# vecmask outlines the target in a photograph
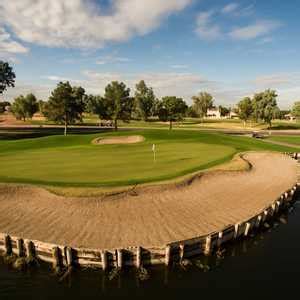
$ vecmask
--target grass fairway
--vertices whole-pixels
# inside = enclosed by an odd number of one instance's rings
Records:
[[[170,132],[166,130],[137,130],[124,132],[90,134],[63,136],[50,136],[39,138],[8,141],[0,140],[0,182],[11,182],[34,183],[43,185],[84,187],[113,186],[150,182],[174,178],[195,171],[208,168],[226,161],[230,160],[235,153],[243,151],[253,150],[298,151],[295,149],[278,145],[269,144],[258,140],[245,137],[237,137],[214,133],[206,133],[197,131],[177,130]],[[90,142],[98,136],[114,136],[116,135],[141,135],[145,137],[145,141],[137,144],[119,145],[95,145]],[[157,162],[153,163],[152,143],[156,143],[157,153]]]
[[[272,136],[268,137],[269,140],[277,142],[292,144],[296,146],[300,146],[300,136]]]

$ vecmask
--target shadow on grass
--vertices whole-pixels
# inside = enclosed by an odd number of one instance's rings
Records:
[[[36,138],[54,135],[63,135],[64,133],[64,129],[59,127],[45,128],[39,127],[41,128],[33,128],[20,127],[16,128],[1,128],[0,131],[0,140],[12,140],[32,138]],[[75,128],[74,127],[68,129],[68,134],[92,134],[105,132],[112,131],[112,129],[108,128],[79,128],[81,127]]]

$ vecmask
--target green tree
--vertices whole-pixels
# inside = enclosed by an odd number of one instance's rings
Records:
[[[201,92],[197,95],[192,97],[193,103],[194,108],[202,120],[206,115],[208,110],[208,109],[212,108],[213,104],[213,98],[209,93],[205,92]]]
[[[196,111],[195,112],[194,106],[188,106],[187,110],[186,111],[186,116],[188,117],[195,118],[199,117],[199,116]]]
[[[45,107],[45,111],[44,115],[50,120],[55,122],[64,124],[64,135],[67,135],[67,131],[68,125],[73,124],[77,121],[80,121],[81,119],[82,108],[78,102],[77,96],[69,82],[60,82],[52,93]]]
[[[244,127],[246,124],[247,120],[249,120],[252,115],[253,111],[253,107],[252,102],[250,98],[251,97],[245,97],[244,99],[240,101],[237,105],[238,111],[237,109],[237,113],[240,119],[244,121]]]
[[[224,107],[226,106],[219,105],[218,109],[219,108],[220,115],[223,117],[227,116],[230,112],[230,108]]]
[[[87,110],[90,114],[91,113],[98,115],[99,119],[106,120],[112,120],[113,114],[114,113],[110,110],[111,108],[107,99],[97,95],[98,96],[93,95],[89,95],[87,98]]]
[[[87,101],[87,97],[85,93],[85,89],[80,86],[78,87],[74,86],[76,87],[72,87],[74,97],[76,101],[77,105],[78,112],[80,116],[80,121],[82,121],[82,117],[84,112],[86,109]]]
[[[25,99],[26,103],[25,108],[26,106],[26,117],[31,119],[33,116],[38,110],[39,106],[38,107],[38,102],[35,96],[31,93],[27,95]]]
[[[172,123],[176,121],[182,120],[185,113],[187,109],[187,106],[185,102],[182,98],[178,98],[174,96],[167,96],[162,98],[162,105],[159,114],[159,119],[163,121],[169,121],[169,128],[171,131],[172,127]]]
[[[300,119],[300,101],[298,101],[294,103],[292,110],[291,114],[292,112],[292,114],[296,119],[298,122]]]
[[[107,109],[110,111],[111,117],[114,122],[114,126],[116,131],[118,128],[118,120],[129,121],[131,117],[131,115],[134,105],[134,99],[130,97],[130,89],[126,87],[126,85],[122,82],[114,81],[106,86],[105,91],[105,95],[104,97],[107,105]]]
[[[32,118],[34,114],[38,111],[38,103],[36,97],[32,94],[28,94],[28,95],[24,97],[25,96],[21,95],[15,99],[13,104],[12,107],[12,112],[15,116],[17,119],[21,119],[24,121],[28,118]]]
[[[276,91],[268,89],[269,90],[264,91],[263,94],[263,98],[261,108],[261,118],[264,122],[268,124],[271,129],[271,125],[272,120],[279,116],[279,109],[277,105],[277,96]]]
[[[2,101],[1,103],[0,101],[0,113],[4,113],[5,112],[5,108],[11,106],[10,102],[6,101]]]
[[[8,87],[14,87],[15,81],[15,73],[14,73],[12,68],[7,62],[1,61],[0,62],[0,94],[2,94],[7,88]]]
[[[152,88],[147,86],[143,79],[137,84],[136,85],[135,98],[137,110],[139,114],[145,122],[146,122],[151,115],[155,104],[155,96]]]
[[[22,95],[21,95],[16,98],[15,98],[11,108],[12,112],[16,118],[17,120],[21,120],[25,121],[26,119],[26,98]]]
[[[263,113],[264,107],[263,101],[264,93],[262,92],[258,93],[256,93],[253,98],[252,101],[253,116],[256,123],[260,120],[258,119],[263,119]]]

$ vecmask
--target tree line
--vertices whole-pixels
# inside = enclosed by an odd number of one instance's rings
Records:
[[[244,121],[244,125],[248,120],[254,120],[255,122],[262,121],[269,125],[271,128],[271,123],[273,119],[280,118],[280,110],[277,104],[277,96],[276,91],[268,89],[263,92],[257,93],[254,95],[252,99],[250,97],[246,97],[240,101],[237,105],[237,113],[240,119]]]
[[[62,82],[58,83],[56,88],[52,91],[48,101],[37,100],[34,94],[29,94],[25,96],[21,95],[15,99],[11,106],[11,110],[17,119],[25,120],[32,118],[35,113],[39,111],[49,120],[53,121],[60,124],[64,124],[66,135],[68,126],[77,122],[82,122],[83,117],[83,113],[92,113],[98,115],[99,119],[112,121],[116,131],[118,128],[118,121],[121,120],[127,122],[133,119],[141,119],[147,122],[150,117],[157,117],[162,121],[169,121],[169,128],[172,129],[173,122],[182,120],[185,116],[192,117],[199,117],[202,121],[207,115],[208,110],[214,107],[214,101],[213,96],[206,92],[202,92],[192,97],[193,104],[189,107],[183,99],[175,96],[167,96],[160,99],[156,97],[152,88],[147,86],[146,82],[142,80],[135,87],[134,96],[130,94],[131,90],[123,82],[113,81],[107,85],[103,96],[99,95],[88,95],[83,87],[73,86],[68,82]],[[234,111],[245,124],[250,120],[266,122],[271,128],[271,123],[273,119],[280,117],[280,111],[277,105],[277,95],[275,91],[269,89],[262,92],[254,94],[252,98],[246,97],[240,101]],[[9,87],[14,87],[15,81],[15,74],[7,62],[0,61],[0,95]],[[291,113],[298,118],[300,118],[300,102],[296,102]],[[220,105],[218,108],[222,117],[228,115],[231,109]],[[5,110],[3,108],[11,103],[5,102],[0,102],[0,112]]]

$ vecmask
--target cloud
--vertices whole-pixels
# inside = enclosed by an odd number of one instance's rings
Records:
[[[3,28],[0,27],[0,55],[3,57],[7,58],[12,61],[16,61],[14,57],[15,54],[24,54],[26,53],[30,50],[11,38],[11,35]]]
[[[258,87],[263,88],[278,88],[295,86],[299,86],[300,84],[300,73],[294,72],[296,73],[286,73],[272,74],[260,76],[256,77],[252,82]]]
[[[131,37],[137,35],[144,35],[158,27],[164,18],[185,8],[193,0],[121,0],[109,1],[109,7],[105,7],[94,0],[16,0],[12,1],[0,0],[0,24],[7,26],[11,29],[18,38],[24,41],[41,45],[52,47],[89,48],[99,48],[110,42],[121,42],[127,40]]]
[[[92,93],[104,93],[104,89],[107,84],[114,80],[123,81],[133,90],[138,81],[143,80],[150,86],[152,86],[157,96],[159,97],[171,95],[176,95],[189,100],[192,95],[200,89],[212,84],[210,81],[196,74],[185,72],[175,72],[155,73],[157,72],[149,73],[128,73],[124,74],[118,73],[104,73],[87,70],[82,73],[86,78],[87,90]]]
[[[268,34],[278,28],[282,25],[280,22],[272,20],[259,20],[261,21],[256,21],[255,23],[242,27],[238,27],[229,32],[229,36],[234,39],[241,40],[248,40],[267,35]]]
[[[236,17],[243,17],[248,16],[254,13],[254,4],[249,5],[245,7],[242,7],[239,3],[233,2],[228,4],[221,9],[221,13],[225,15],[232,15]]]
[[[239,81],[230,83],[212,81],[198,74],[186,72],[167,72],[163,73],[159,72],[147,73],[121,73],[99,72],[88,70],[82,72],[82,78],[72,79],[57,75],[44,76],[43,78],[47,80],[44,84],[34,85],[23,82],[18,80],[15,88],[9,90],[3,95],[5,100],[11,100],[21,94],[34,93],[40,99],[47,100],[51,92],[59,81],[64,81],[68,80],[73,85],[79,85],[85,88],[87,93],[98,94],[104,95],[105,86],[113,80],[123,81],[133,91],[137,82],[142,79],[146,81],[147,85],[152,86],[157,97],[161,97],[169,95],[175,95],[184,98],[187,102],[191,104],[191,97],[201,91],[206,91],[212,94],[217,105],[222,105],[233,106],[244,97],[248,96],[252,97],[254,93],[269,88],[275,88],[278,94],[278,103],[282,109],[288,109],[296,100],[300,100],[300,73],[292,73],[272,74],[260,76],[249,82]]]
[[[237,3],[230,3],[228,4],[222,8],[221,12],[224,14],[229,14],[236,11],[239,7],[239,4]]]
[[[199,37],[205,40],[211,41],[219,39],[222,35],[221,29],[219,25],[213,24],[212,19],[212,18],[215,14],[215,10],[209,10],[211,11],[207,11],[199,13],[197,17],[196,24],[196,29],[195,31]]]
[[[185,69],[189,67],[188,65],[178,64],[173,65],[169,66],[174,69]]]
[[[100,58],[96,61],[96,64],[103,65],[107,64],[120,63],[126,63],[131,61],[131,59],[124,57],[120,57],[112,55],[107,55],[109,56],[104,56]]]

